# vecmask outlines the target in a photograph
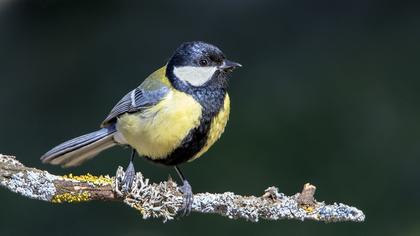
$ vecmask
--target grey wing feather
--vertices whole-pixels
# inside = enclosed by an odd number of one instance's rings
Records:
[[[160,86],[154,86],[154,89],[148,89],[149,87],[143,84],[131,91],[126,95],[116,104],[107,117],[102,123],[102,126],[105,126],[115,119],[121,115],[125,113],[130,113],[139,111],[146,108],[154,105],[160,101],[169,91],[168,87],[158,81],[154,82],[148,81],[147,85],[151,83],[159,83]]]

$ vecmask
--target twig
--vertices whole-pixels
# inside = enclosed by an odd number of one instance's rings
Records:
[[[71,175],[63,176],[54,175],[42,170],[26,167],[13,157],[0,154],[0,185],[14,192],[26,197],[56,203],[74,203],[95,200],[123,202],[136,209],[142,214],[144,219],[151,217],[163,219],[164,222],[173,219],[181,208],[183,203],[182,193],[176,183],[170,180],[159,183],[149,183],[149,179],[143,177],[141,173],[137,173],[135,183],[129,191],[123,191],[122,181],[124,177],[124,170],[119,166],[115,177],[86,175],[76,176]],[[242,196],[229,192],[219,194],[207,193],[199,193],[194,195],[192,211],[203,213],[214,213],[225,216],[231,219],[237,219],[242,218],[254,222],[261,219],[274,220],[284,219],[311,220],[329,222],[340,222],[347,221],[362,222],[365,218],[363,212],[354,207],[339,203],[327,205],[323,202],[317,202],[314,198],[315,186],[306,183],[301,193],[290,196],[278,192],[276,187],[268,187],[262,196],[258,197],[252,196]]]

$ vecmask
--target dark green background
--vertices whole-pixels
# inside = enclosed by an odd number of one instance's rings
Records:
[[[175,48],[183,41],[202,40],[216,44],[232,59],[240,62],[245,66],[234,73],[230,82],[232,105],[231,119],[223,137],[203,158],[183,166],[195,192],[214,192],[233,191],[240,194],[261,194],[266,187],[276,185],[287,195],[300,191],[303,183],[310,182],[318,187],[317,200],[345,202],[363,209],[367,216],[366,223],[343,223],[331,224],[291,221],[249,223],[241,220],[234,221],[214,215],[197,214],[164,224],[157,220],[143,220],[137,212],[122,204],[97,202],[75,205],[54,205],[21,197],[0,189],[0,235],[199,235],[392,235],[420,235],[420,174],[419,170],[420,140],[420,55],[420,5],[404,1],[272,1],[268,0],[204,1],[65,1],[55,0],[29,1],[9,0],[0,2],[0,153],[17,155],[24,164],[46,169],[56,174],[73,173],[114,174],[117,166],[127,164],[129,149],[114,148],[79,168],[67,170],[40,164],[39,157],[51,147],[69,138],[95,130],[115,103],[127,92],[139,84],[150,73],[164,64]],[[135,166],[155,182],[175,175],[172,169],[158,167],[138,158]]]

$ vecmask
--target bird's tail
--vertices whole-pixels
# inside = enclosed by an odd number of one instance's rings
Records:
[[[44,163],[48,163],[56,165],[60,165],[63,167],[68,167],[77,166],[99,154],[102,151],[116,145],[116,143],[113,136],[116,131],[115,125],[110,125],[99,130],[79,137],[73,139],[65,142],[55,147],[43,155],[41,159]]]

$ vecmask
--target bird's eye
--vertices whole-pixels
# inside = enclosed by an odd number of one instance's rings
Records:
[[[199,62],[200,66],[207,66],[208,65],[208,61],[205,59],[201,59]]]

